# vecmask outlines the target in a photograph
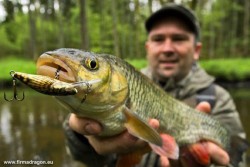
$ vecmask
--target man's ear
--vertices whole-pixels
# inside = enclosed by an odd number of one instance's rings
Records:
[[[200,54],[202,47],[202,43],[201,42],[197,42],[194,47],[195,47],[194,58],[194,60],[198,60],[200,56]]]

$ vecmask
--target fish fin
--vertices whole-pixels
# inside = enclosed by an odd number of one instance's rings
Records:
[[[179,157],[179,148],[175,140],[172,136],[165,134],[161,134],[162,142],[163,143],[162,147],[160,147],[156,145],[150,143],[149,142],[150,146],[154,152],[161,156],[165,156],[171,159],[178,159]]]
[[[126,108],[123,112],[126,118],[125,126],[130,134],[131,134],[149,143],[154,152],[162,156],[166,156],[173,159],[177,159],[179,154],[179,148],[174,139],[174,138],[168,135],[164,134],[160,135],[158,132],[143,121],[134,113],[130,111],[130,110]]]
[[[187,146],[188,149],[191,154],[196,160],[199,164],[203,165],[207,165],[210,164],[211,160],[210,161],[210,156],[206,148],[206,145],[203,144],[203,142],[198,142],[200,143],[197,143]]]
[[[126,107],[123,111],[124,114],[126,119],[125,124],[124,124],[130,134],[131,134],[149,143],[152,143],[156,145],[161,147],[162,145],[162,140],[158,132],[143,121],[134,113],[132,112],[127,108]]]
[[[207,150],[206,149],[205,145],[204,145],[201,143],[196,143],[191,145],[182,147],[180,151],[180,162],[182,166],[187,167],[191,166],[194,167],[201,167],[208,166],[210,163],[210,156]]]
[[[247,140],[235,135],[231,137],[230,147],[229,154],[230,158],[230,162],[233,166],[238,167],[239,165],[239,163],[243,161],[243,158],[242,157],[244,152],[246,152],[249,147],[250,146],[248,141]]]
[[[151,150],[149,146],[147,146],[142,149],[138,150],[128,154],[119,155],[116,165],[116,167],[134,167],[135,165],[139,164],[142,159],[143,155]]]

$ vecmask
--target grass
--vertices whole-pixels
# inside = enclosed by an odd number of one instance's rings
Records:
[[[250,80],[250,58],[247,58],[243,59],[221,59],[205,60],[201,61],[201,66],[205,68],[209,74],[210,74],[216,77],[216,78],[231,81],[237,81]]]
[[[234,59],[230,58],[232,59],[220,59],[206,60],[202,60],[200,61],[200,65],[211,75],[212,75],[221,80],[230,81],[239,81],[250,80],[250,58],[240,59]],[[147,61],[144,59],[137,59],[133,60],[126,60],[133,65],[138,69],[140,69],[146,66],[147,65]]]
[[[6,80],[11,79],[10,72],[12,70],[20,72],[31,73],[36,73],[36,66],[34,61],[25,59],[21,59],[16,57],[7,57],[9,58],[4,58],[0,59],[0,80]]]
[[[246,58],[248,59],[221,59],[205,60],[201,60],[200,62],[201,66],[205,68],[209,74],[210,74],[220,79],[222,79],[228,81],[237,81],[250,80],[250,58]],[[0,80],[6,80],[11,79],[9,73],[11,70],[28,73],[36,73],[36,69],[35,62],[31,60],[22,59],[14,57],[10,57],[5,59],[0,59]],[[140,69],[146,66],[148,62],[144,59],[128,59],[127,61],[138,69]]]
[[[141,69],[147,66],[147,61],[144,59],[127,59],[126,61],[130,63],[132,65],[138,69]]]

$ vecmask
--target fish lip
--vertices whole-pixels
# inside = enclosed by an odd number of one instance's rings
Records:
[[[44,53],[38,58],[37,63],[37,74],[42,75],[48,76],[52,78],[56,78],[56,73],[59,69],[59,77],[58,79],[62,81],[71,83],[72,82],[76,82],[76,79],[72,70],[63,60],[58,57],[57,57],[52,54],[48,53]]]

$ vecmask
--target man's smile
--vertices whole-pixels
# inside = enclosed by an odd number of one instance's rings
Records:
[[[165,59],[159,60],[159,63],[160,67],[164,68],[165,69],[172,68],[176,66],[179,61],[179,59],[177,58],[167,58],[169,59]]]

